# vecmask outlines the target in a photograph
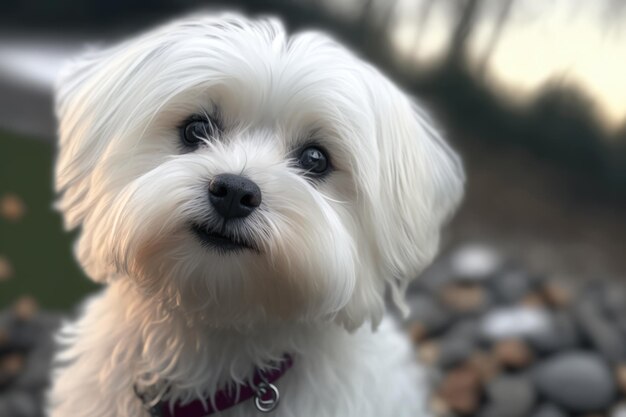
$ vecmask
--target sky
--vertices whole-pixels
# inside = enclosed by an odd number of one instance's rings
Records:
[[[551,80],[580,85],[596,102],[598,114],[609,128],[617,128],[626,122],[626,13],[611,15],[606,1],[558,0],[515,0],[510,16],[486,68],[486,73],[510,99],[522,102],[532,99],[542,85]],[[417,15],[424,0],[401,0],[398,5],[397,20],[390,35],[399,52],[405,59],[413,60],[422,65],[434,64],[445,53],[453,22],[450,1],[435,1],[432,11],[425,25],[421,29],[417,27]],[[488,44],[496,19],[495,10],[484,10],[479,15],[476,28],[469,42],[471,64],[476,68]],[[486,4],[493,3],[497,5],[499,0],[486,0]]]

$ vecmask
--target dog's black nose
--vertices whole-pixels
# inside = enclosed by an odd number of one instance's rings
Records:
[[[229,219],[248,216],[253,211],[261,204],[262,198],[261,191],[257,184],[245,177],[233,174],[221,174],[214,177],[209,185],[209,198],[211,203],[217,212],[225,219]]]

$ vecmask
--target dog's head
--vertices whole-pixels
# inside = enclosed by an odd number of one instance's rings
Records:
[[[370,317],[375,324],[383,314],[385,284],[397,294],[428,264],[437,250],[440,227],[461,199],[463,178],[461,163],[439,136],[421,110],[379,72],[319,32],[288,36],[276,20],[251,20],[235,15],[188,18],[83,58],[65,70],[57,90],[57,112],[60,123],[60,148],[56,171],[56,186],[67,229],[81,228],[76,257],[94,281],[130,279],[143,290],[172,306],[198,312],[220,324],[272,318],[307,319],[334,318],[352,329]]]

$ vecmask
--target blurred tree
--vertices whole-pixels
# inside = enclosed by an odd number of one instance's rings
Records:
[[[420,8],[416,22],[417,32],[415,38],[414,49],[418,42],[422,39],[426,25],[432,13],[432,10],[436,0],[423,0]]]
[[[610,145],[609,154],[609,164],[608,162],[609,177],[616,188],[623,187],[626,185],[626,120],[621,128],[616,132]]]
[[[501,39],[507,21],[512,11],[515,0],[503,0],[498,2],[499,6],[497,14],[495,26],[492,32],[486,47],[479,61],[477,73],[484,79],[486,75],[486,69],[492,55],[495,50],[499,40]]]
[[[526,122],[528,135],[525,139],[543,154],[556,160],[560,160],[578,169],[603,174],[603,164],[605,157],[606,139],[600,123],[595,115],[595,103],[588,95],[577,87],[556,82],[551,82],[541,89],[539,95],[530,109],[529,116]]]
[[[444,65],[454,68],[465,67],[467,60],[467,43],[470,38],[475,25],[480,6],[482,2],[481,0],[457,0],[452,3],[455,5],[457,18],[456,23],[453,29],[448,48],[447,61]]]

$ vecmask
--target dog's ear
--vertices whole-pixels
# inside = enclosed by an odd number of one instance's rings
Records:
[[[372,91],[378,128],[377,137],[380,158],[379,185],[379,204],[373,204],[374,221],[378,230],[377,237],[379,250],[383,261],[385,277],[390,284],[396,304],[404,311],[403,296],[409,281],[415,278],[431,261],[437,251],[441,227],[451,215],[461,200],[465,177],[460,159],[444,141],[422,109],[388,81],[384,79],[377,92]]]
[[[99,169],[101,159],[106,158],[109,138],[114,137],[112,116],[117,107],[110,104],[115,93],[114,80],[110,69],[114,66],[112,49],[102,49],[88,52],[65,66],[58,77],[55,87],[55,109],[58,125],[58,147],[55,171],[55,190],[58,196],[54,207],[62,214],[66,230],[73,230],[83,225],[90,215],[95,216],[93,206],[95,199],[103,200],[110,198],[102,193]],[[99,282],[104,281],[107,275],[103,273],[91,259],[89,255],[93,246],[92,239],[86,239],[83,231],[79,236],[74,249],[77,258],[92,280]]]
[[[55,109],[58,125],[58,151],[55,172],[55,189],[59,197],[55,206],[63,215],[66,229],[70,230],[79,226],[84,219],[92,172],[106,145],[100,138],[99,130],[105,122],[94,120],[98,103],[103,104],[99,92],[102,82],[98,80],[100,67],[107,51],[99,52],[94,51],[86,54],[66,64],[59,76],[55,85]]]

